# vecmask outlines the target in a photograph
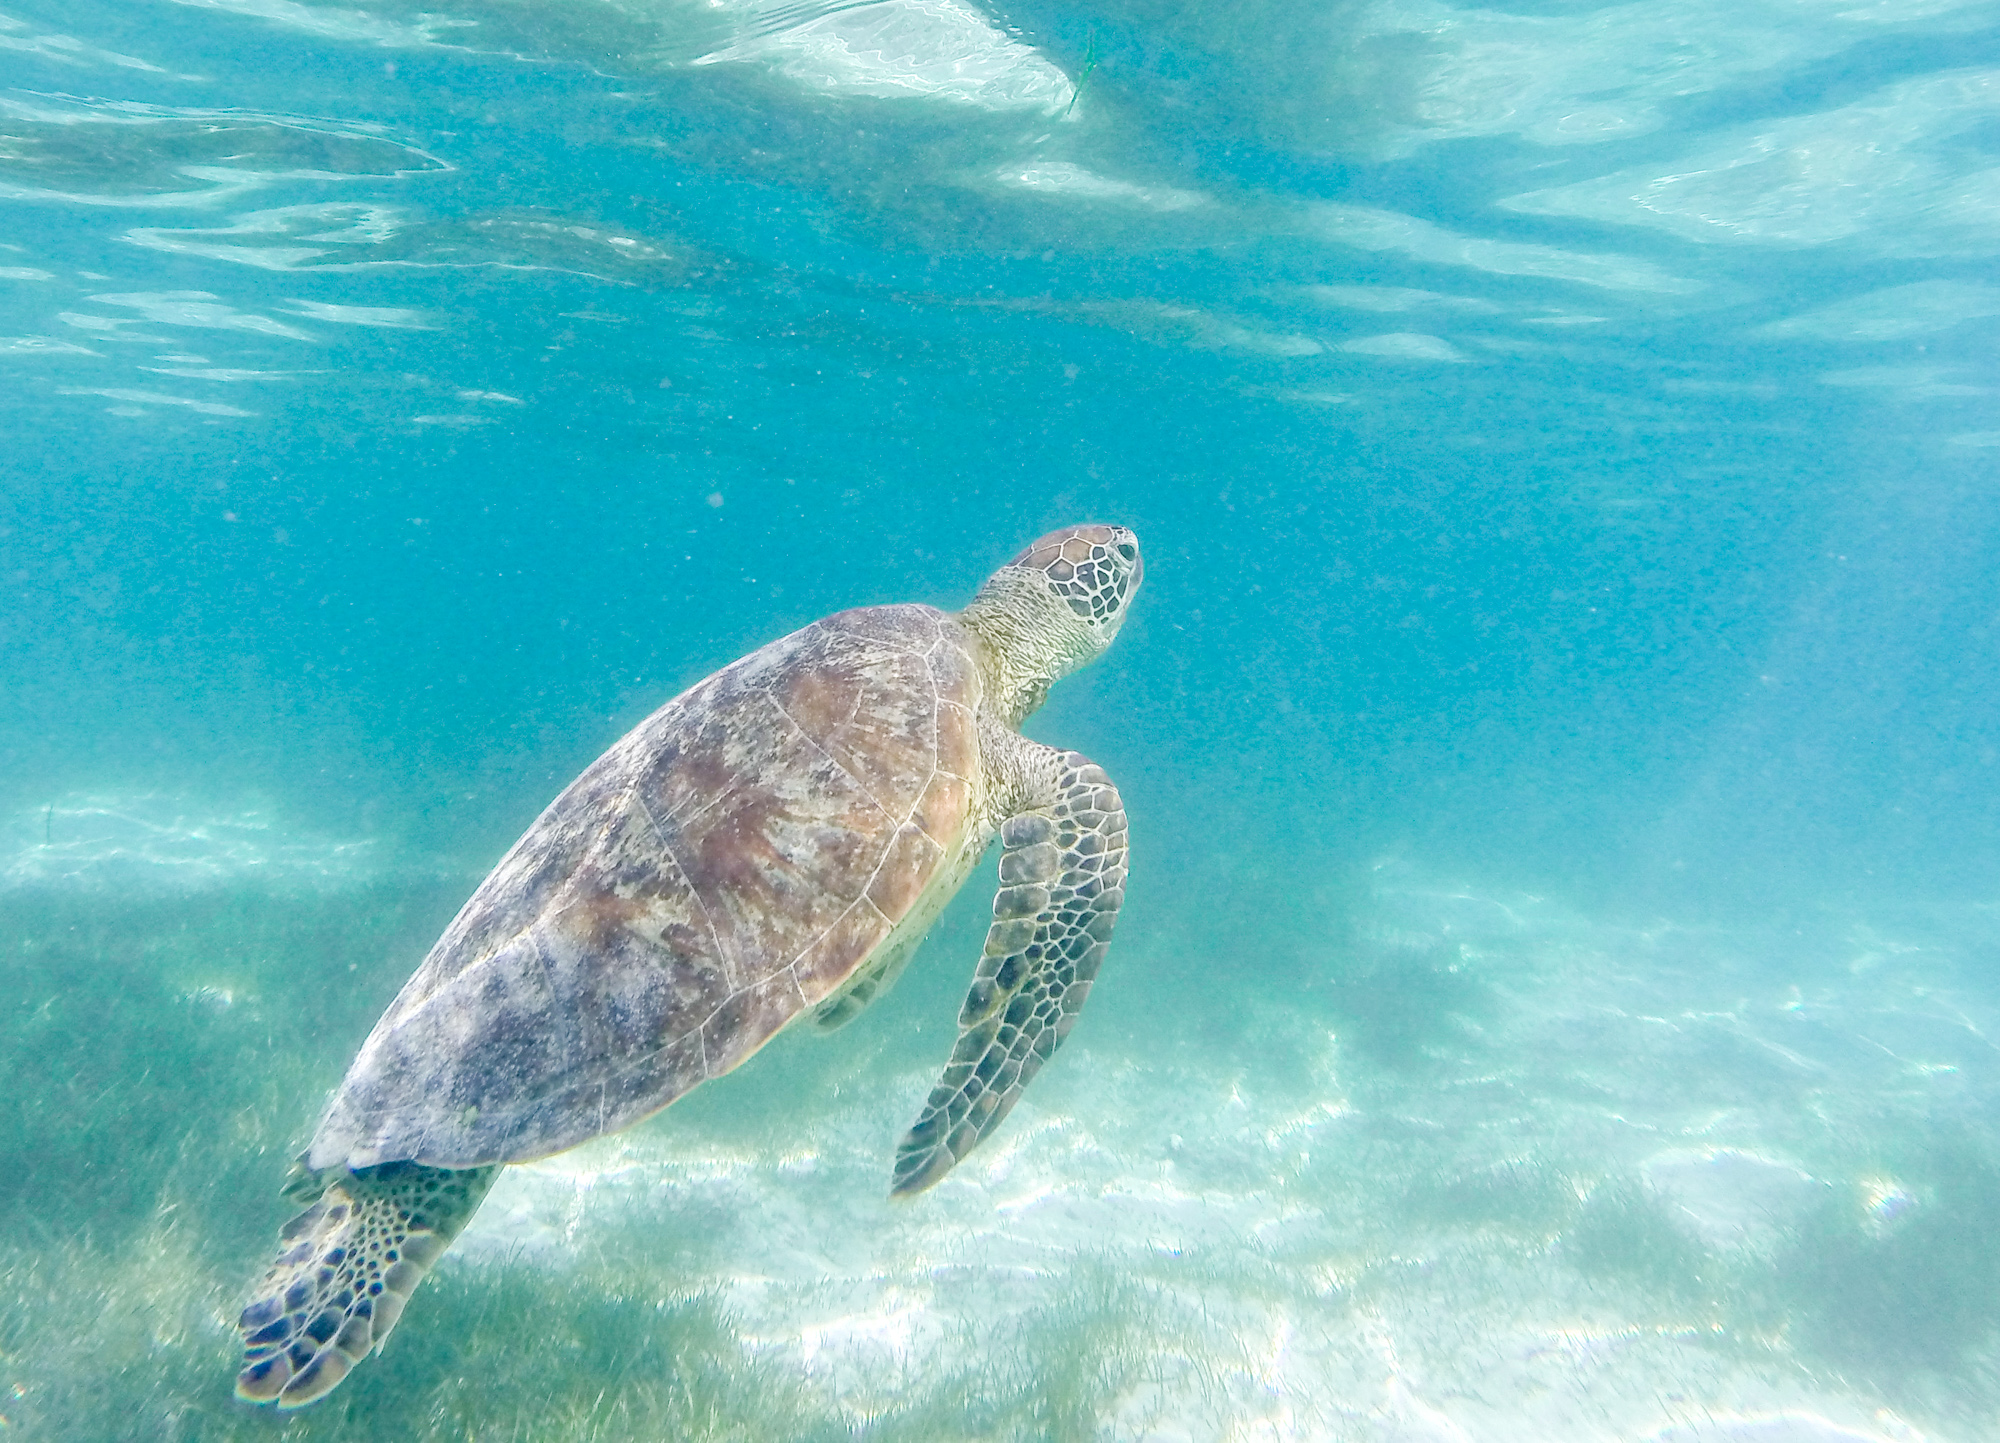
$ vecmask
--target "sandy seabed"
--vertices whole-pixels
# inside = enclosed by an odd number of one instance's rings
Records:
[[[925,1196],[889,1201],[889,1159],[948,1049],[960,972],[942,953],[977,941],[976,908],[952,920],[897,991],[836,1037],[786,1034],[741,1071],[630,1132],[506,1174],[379,1356],[286,1429],[296,1437],[1341,1439],[1361,1443],[1965,1443],[2000,1432],[2000,1268],[1989,1242],[2000,1225],[1991,918],[1980,909],[1762,931],[1612,924],[1541,899],[1429,882],[1400,870],[1360,888],[1319,962],[1250,981],[1176,954],[1171,936],[1128,928],[1079,1029],[992,1141]],[[27,1437],[268,1437],[272,1417],[231,1399],[235,1314],[285,1215],[275,1191],[325,1089],[465,889],[463,878],[400,878],[364,847],[276,839],[255,816],[193,824],[153,811],[106,844],[9,864],[8,1016],[0,1043],[0,1152],[18,1160],[0,1187],[0,1416]]]

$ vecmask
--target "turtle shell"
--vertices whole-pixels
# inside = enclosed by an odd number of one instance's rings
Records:
[[[532,1160],[632,1124],[744,1060],[791,1019],[837,990],[880,945],[968,837],[980,771],[975,719],[981,684],[966,635],[948,614],[904,604],[842,612],[764,647],[668,702],[604,754],[552,803],[473,894],[366,1040],[320,1124],[306,1159],[313,1168],[404,1160],[451,1168]]]

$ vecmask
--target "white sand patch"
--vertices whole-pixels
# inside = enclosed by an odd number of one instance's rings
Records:
[[[1719,1248],[1754,1246],[1775,1241],[1780,1229],[1827,1193],[1826,1186],[1790,1163],[1731,1148],[1693,1150],[1669,1149],[1647,1159],[1640,1167],[1641,1176],[1706,1243]]]
[[[36,887],[145,894],[211,888],[254,881],[310,886],[341,885],[375,874],[375,847],[369,841],[341,841],[288,830],[272,813],[254,807],[228,811],[167,795],[67,794],[44,806],[20,810],[0,821],[0,890]],[[152,402],[151,393],[92,392],[141,396]]]
[[[1402,1121],[1338,1093],[1340,1040],[1329,1036],[1313,1069],[1333,1096],[1250,1093],[1226,1076],[1074,1047],[1050,1070],[1060,1081],[1023,1101],[1000,1135],[927,1195],[893,1204],[884,1196],[894,1140],[930,1077],[915,1071],[828,1107],[768,1152],[677,1135],[672,1118],[508,1174],[460,1246],[469,1257],[512,1253],[522,1265],[565,1266],[628,1216],[669,1247],[677,1219],[707,1239],[696,1282],[720,1291],[751,1344],[784,1360],[858,1424],[896,1407],[916,1380],[989,1375],[1003,1359],[1025,1356],[1049,1369],[1048,1338],[1087,1348],[1113,1392],[1099,1423],[1113,1436],[1149,1439],[1344,1438],[1366,1443],[1597,1443],[1608,1436],[1685,1443],[1886,1443],[1920,1437],[1877,1405],[1729,1335],[1695,1308],[1681,1314],[1645,1289],[1582,1281],[1546,1249],[1466,1233],[1449,1240],[1354,1193],[1379,1184],[1370,1137]],[[1721,1256],[1764,1245],[1829,1191],[1799,1166],[1746,1146],[1608,1147],[1593,1114],[1515,1081],[1516,1098],[1440,1099],[1420,1135],[1474,1151],[1500,1116],[1529,1109],[1518,1125],[1577,1167],[1629,1172]],[[1670,1058],[1637,1056],[1614,1029],[1585,1057],[1546,1044],[1560,1014],[1528,1022],[1551,1066],[1621,1069],[1635,1092]],[[1661,1104],[1653,1131],[1678,1138],[1759,1125],[1686,1099]],[[1432,926],[1493,937],[1513,926],[1457,897],[1433,909]],[[1657,1030],[1695,1053],[1706,1048],[1697,1019],[1676,1015]]]

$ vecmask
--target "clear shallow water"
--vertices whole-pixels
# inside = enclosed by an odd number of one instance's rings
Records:
[[[1147,543],[1147,592],[1115,649],[1030,724],[1109,768],[1134,816],[1135,877],[1113,960],[1081,1029],[977,1163],[910,1209],[883,1203],[890,1146],[943,1054],[986,900],[971,886],[893,997],[835,1040],[792,1039],[637,1132],[509,1178],[384,1355],[290,1431],[497,1436],[967,1436],[1966,1440],[1994,1432],[1993,1120],[1994,338],[2000,28],[1985,5],[1447,6],[483,5],[444,11],[231,2],[0,10],[0,810],[0,906],[10,925],[0,1414],[39,1437],[209,1437],[274,1428],[229,1400],[230,1321],[284,1211],[274,1187],[354,1045],[468,889],[562,782],[666,695],[755,645],[838,606],[908,598],[953,605],[1029,537],[1086,516],[1131,523]]]

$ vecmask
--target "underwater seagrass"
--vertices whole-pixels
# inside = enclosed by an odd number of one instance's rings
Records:
[[[1029,741],[1017,730],[1057,679],[1096,658],[1114,640],[1143,574],[1135,534],[1119,526],[1083,525],[1045,535],[990,577],[961,614],[909,603],[844,611],[763,647],[670,700],[586,769],[544,812],[478,888],[362,1045],[285,1189],[307,1208],[282,1230],[282,1251],[239,1319],[247,1353],[237,1394],[294,1408],[323,1396],[387,1337],[428,1268],[468,1222],[504,1165],[535,1160],[634,1124],[739,1064],[799,1016],[837,1029],[887,989],[997,832],[1003,844],[994,914],[949,1063],[897,1152],[892,1193],[927,1189],[991,1133],[1074,1024],[1107,949],[1126,880],[1127,823],[1116,787],[1084,757]]]

